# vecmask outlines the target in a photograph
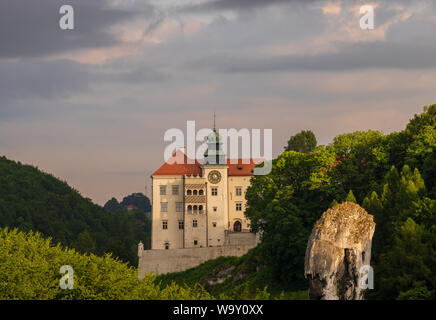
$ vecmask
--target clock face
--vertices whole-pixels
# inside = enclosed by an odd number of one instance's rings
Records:
[[[208,179],[212,184],[216,184],[220,182],[221,180],[221,175],[219,171],[213,170],[208,175]]]

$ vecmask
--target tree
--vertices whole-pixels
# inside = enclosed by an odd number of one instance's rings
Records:
[[[384,252],[380,257],[380,261],[375,267],[375,276],[376,290],[373,294],[376,298],[389,299],[417,299],[415,298],[434,299],[436,296],[436,279],[434,276],[436,273],[436,234],[415,223],[412,218],[408,218],[400,227],[395,238],[394,244],[390,250]]]
[[[258,249],[261,253],[262,260],[272,271],[276,280],[282,282],[284,286],[304,287],[306,283],[303,277],[304,257],[307,241],[314,223],[335,197],[331,194],[335,189],[329,178],[329,174],[335,161],[335,155],[324,148],[318,148],[311,154],[307,154],[289,151],[283,153],[273,161],[271,174],[264,176],[254,176],[251,181],[251,185],[247,190],[246,196],[247,202],[246,216],[250,219],[251,226],[254,231],[262,231],[262,242]]]
[[[114,212],[122,209],[123,208],[115,197],[113,197],[105,203],[104,208],[109,211]]]
[[[304,130],[299,133],[291,137],[288,141],[288,143],[286,147],[285,146],[285,151],[294,151],[302,153],[310,153],[314,151],[316,146],[317,146],[317,141],[315,136],[313,132],[309,130]]]
[[[353,190],[350,190],[345,200],[347,202],[357,203],[356,199],[352,191]]]
[[[95,252],[95,242],[88,231],[86,230],[84,231],[78,235],[77,239],[74,243],[74,248],[76,248],[79,252],[83,253],[90,252]]]

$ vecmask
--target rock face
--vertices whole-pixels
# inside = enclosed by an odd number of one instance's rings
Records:
[[[360,270],[363,265],[370,265],[372,239],[375,229],[375,223],[372,216],[367,213],[364,209],[355,203],[346,202],[326,211],[316,223],[308,242],[305,259],[305,277],[309,279],[309,295],[310,299],[333,300],[362,300],[364,291],[360,287]]]

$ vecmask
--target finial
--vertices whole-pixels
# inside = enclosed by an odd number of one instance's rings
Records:
[[[216,132],[216,128],[215,124],[216,116],[215,111],[214,113],[214,122],[213,131]]]

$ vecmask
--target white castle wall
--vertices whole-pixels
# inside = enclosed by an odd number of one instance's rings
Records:
[[[194,248],[185,248],[164,250],[143,250],[142,244],[139,245],[138,252],[139,264],[138,262],[139,278],[143,278],[146,272],[149,273],[162,274],[183,271],[199,265],[208,260],[215,259],[222,256],[234,256],[239,257],[245,254],[257,245],[257,238],[255,234],[249,233],[230,233],[225,241],[230,245],[212,247]]]

